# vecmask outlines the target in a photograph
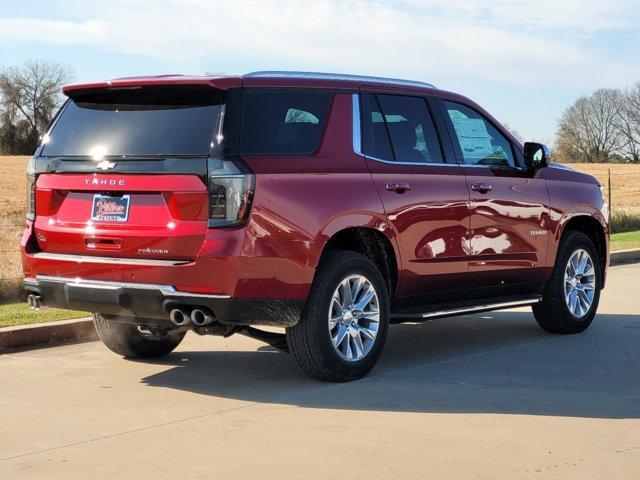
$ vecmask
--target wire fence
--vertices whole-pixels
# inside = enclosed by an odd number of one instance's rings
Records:
[[[619,209],[627,209],[640,208],[640,191],[638,186],[640,185],[640,173],[617,173],[608,168],[606,182],[606,195],[610,210],[612,213]],[[631,196],[624,198],[625,193]],[[614,196],[614,192],[619,194]],[[634,183],[633,179],[637,180]]]

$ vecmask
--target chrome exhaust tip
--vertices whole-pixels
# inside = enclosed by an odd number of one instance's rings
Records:
[[[213,323],[214,319],[213,315],[210,311],[199,309],[194,309],[191,313],[191,321],[197,326],[204,326]]]
[[[170,311],[169,317],[172,323],[177,326],[183,326],[187,325],[190,321],[190,315],[188,311],[184,309],[180,308],[175,308]]]
[[[38,295],[29,294],[27,298],[27,302],[30,308],[32,309],[39,310],[41,306],[42,302],[41,301],[41,297]]]

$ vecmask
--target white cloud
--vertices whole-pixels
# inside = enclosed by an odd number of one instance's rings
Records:
[[[457,75],[515,84],[537,84],[555,82],[579,86],[597,81],[614,82],[638,70],[638,61],[634,58],[624,63],[584,47],[585,42],[602,31],[623,31],[630,28],[636,11],[630,1],[558,0],[496,0],[490,3],[480,0],[428,0],[389,4],[377,1],[353,2],[330,0],[307,2],[286,2],[243,0],[213,2],[202,0],[175,0],[170,2],[111,0],[65,2],[64,10],[73,12],[76,20],[37,18],[0,18],[0,42],[33,42],[45,44],[86,45],[104,50],[173,59],[211,59],[211,69],[222,68],[215,61],[242,57],[246,65],[397,75],[429,80],[446,70],[447,76]]]

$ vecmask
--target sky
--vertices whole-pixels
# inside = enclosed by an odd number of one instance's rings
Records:
[[[124,76],[178,73],[200,75],[208,72],[240,74],[258,70],[299,70],[377,75],[426,81],[438,87],[464,94],[481,104],[499,120],[517,130],[524,139],[552,143],[558,118],[578,97],[603,87],[626,87],[640,80],[640,2],[632,0],[453,0],[366,1],[330,0],[303,1],[127,0],[0,0],[0,66],[14,65],[29,59],[47,58],[73,67],[77,81],[102,80]]]

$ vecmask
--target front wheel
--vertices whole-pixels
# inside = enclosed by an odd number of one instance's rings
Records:
[[[299,323],[287,329],[286,334],[288,346],[301,368],[309,375],[320,380],[342,382],[361,378],[371,370],[380,356],[387,334],[389,319],[389,302],[386,284],[375,264],[367,257],[352,251],[338,251],[329,253],[320,266],[313,284],[304,314]]]
[[[105,345],[113,352],[127,358],[137,359],[161,357],[171,352],[180,344],[186,333],[185,331],[169,331],[156,332],[152,335],[145,335],[130,322],[115,316],[110,316],[94,313],[93,318],[94,326],[99,337]]]
[[[590,239],[584,234],[576,231],[571,231],[563,238],[560,244],[555,265],[550,279],[543,293],[543,298],[541,302],[533,306],[533,313],[538,323],[543,329],[552,333],[571,334],[582,332],[588,328],[594,319],[599,302],[602,278],[601,265],[594,246]]]

